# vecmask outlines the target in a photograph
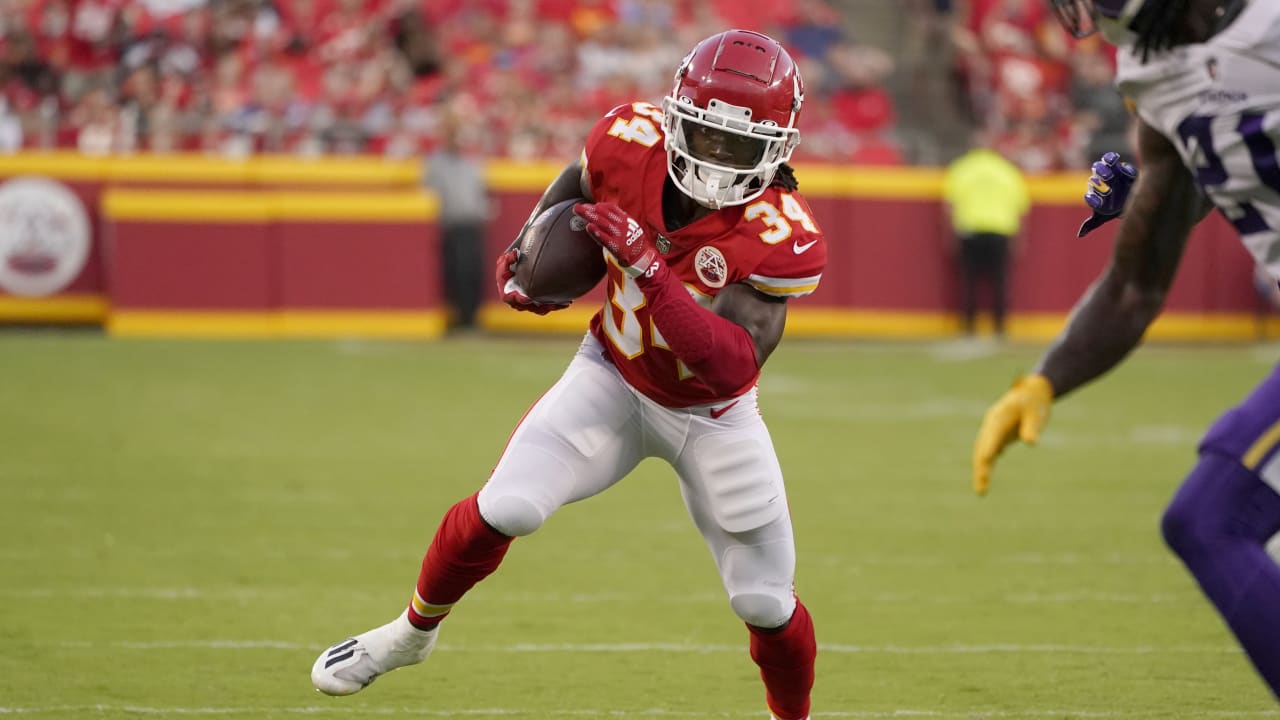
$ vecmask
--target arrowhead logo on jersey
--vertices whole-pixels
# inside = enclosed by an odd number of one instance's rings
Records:
[[[698,250],[694,262],[695,271],[698,277],[708,288],[721,288],[726,284],[728,272],[727,263],[722,253],[716,248],[709,246],[704,246]]]

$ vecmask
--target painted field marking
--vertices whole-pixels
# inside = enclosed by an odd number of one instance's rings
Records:
[[[915,646],[819,643],[819,652],[837,654],[945,655],[994,653],[1007,654],[1145,655],[1164,654],[1240,654],[1240,650],[1233,646],[1141,646],[1119,647],[1057,644],[1032,644],[1000,643]],[[522,643],[506,645],[462,645],[440,644],[439,649],[450,652],[525,654],[548,653],[619,653],[652,652],[688,654],[742,653],[745,646],[736,644],[636,643]],[[276,640],[242,640],[214,639],[209,640],[107,641],[102,642],[69,640],[48,643],[57,647],[72,649],[106,649],[152,651],[191,649],[214,650],[322,650],[324,645]]]
[[[1012,605],[1077,605],[1085,603],[1107,605],[1160,604],[1166,605],[1203,603],[1201,596],[1188,590],[1184,593],[1137,593],[1082,591],[1060,592],[1007,592],[993,597],[986,595],[943,595],[915,592],[872,592],[849,595],[851,601],[862,604],[921,605],[984,605],[995,601]],[[146,600],[167,602],[234,601],[241,603],[296,596],[296,590],[289,588],[239,588],[233,589],[159,588],[85,588],[73,590],[29,589],[0,590],[0,597],[32,600],[64,597],[71,593],[82,599]],[[619,604],[638,599],[619,592],[597,593],[530,593],[504,595],[501,602],[526,604],[539,603],[585,605],[602,604]],[[643,601],[649,605],[723,604],[726,598],[720,593],[699,593]],[[360,592],[359,597],[372,598],[379,597],[379,592]],[[818,558],[818,566],[830,565],[825,559]],[[476,599],[477,603],[494,603],[488,599]]]
[[[458,717],[499,716],[521,717],[546,715],[543,709],[495,708],[447,709],[414,707],[376,708],[345,704],[321,706],[267,707],[164,707],[96,704],[79,705],[14,707],[0,706],[0,715],[88,714],[121,713],[134,715],[191,716],[247,715],[262,717],[281,714],[302,715]],[[1161,711],[1146,712],[1074,710],[1067,709],[985,710],[954,711],[904,708],[878,711],[815,711],[812,717],[861,719],[926,718],[968,720],[1001,720],[1007,718],[1074,718],[1104,720],[1164,717]],[[615,718],[759,718],[759,712],[703,712],[649,708],[640,710],[557,709],[556,716]],[[1223,720],[1234,718],[1261,718],[1280,717],[1280,710],[1219,710],[1202,713],[1201,717]]]

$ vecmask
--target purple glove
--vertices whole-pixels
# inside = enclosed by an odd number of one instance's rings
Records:
[[[1078,232],[1078,237],[1082,237],[1109,221],[1121,216],[1129,193],[1138,174],[1136,169],[1130,164],[1121,160],[1119,153],[1109,152],[1092,165],[1092,174],[1089,181],[1089,188],[1084,197],[1093,212],[1083,223]]]

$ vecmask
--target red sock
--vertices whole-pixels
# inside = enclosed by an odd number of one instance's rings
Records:
[[[812,620],[806,608],[797,600],[795,611],[786,627],[780,631],[770,632],[748,625],[751,635],[750,649],[751,657],[759,667],[765,685],[768,708],[780,720],[803,720],[810,715],[810,694],[815,678],[814,667],[817,649]]]
[[[478,509],[477,500],[475,494],[456,504],[445,514],[424,558],[414,597],[408,612],[408,621],[420,630],[430,630],[448,615],[454,604],[477,583],[492,573],[500,564],[513,538],[499,533],[483,521]]]

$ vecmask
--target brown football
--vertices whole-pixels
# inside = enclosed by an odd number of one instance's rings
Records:
[[[573,206],[584,199],[562,201],[548,208],[536,218],[526,232],[519,246],[521,258],[515,269],[516,280],[530,298],[538,302],[561,304],[577,299],[593,288],[605,275],[605,262],[602,248],[585,232],[585,221],[573,214]]]

